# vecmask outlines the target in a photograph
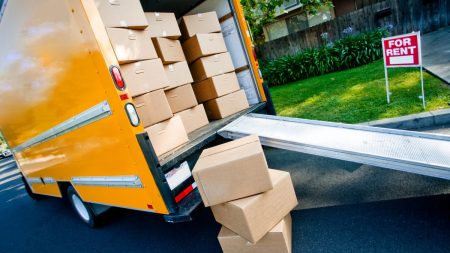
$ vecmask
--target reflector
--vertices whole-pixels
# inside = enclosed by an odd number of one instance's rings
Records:
[[[129,103],[125,105],[125,109],[129,118],[131,124],[136,127],[137,126],[140,124],[140,120],[136,110],[133,104]]]
[[[126,89],[125,88],[125,83],[123,79],[120,71],[118,67],[116,66],[111,66],[110,70],[111,72],[112,77],[117,89],[122,90]]]

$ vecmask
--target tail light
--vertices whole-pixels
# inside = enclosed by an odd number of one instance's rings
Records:
[[[117,89],[119,90],[123,90],[126,88],[125,81],[124,81],[119,68],[116,66],[111,66],[110,71],[113,78],[113,80]]]
[[[140,124],[140,120],[136,110],[133,104],[129,103],[128,102],[125,106],[125,109],[126,111],[131,124],[136,127]]]
[[[254,60],[257,61],[258,61],[258,59],[256,51],[253,47],[252,49],[252,52]]]

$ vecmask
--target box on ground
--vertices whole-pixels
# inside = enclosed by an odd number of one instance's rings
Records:
[[[115,53],[118,61],[120,64],[138,61],[158,58],[157,54],[150,37],[148,32],[143,30],[134,30],[122,28],[107,28],[107,32]]]
[[[180,26],[182,32],[183,40],[185,40],[194,36],[197,34],[213,33],[221,31],[221,27],[216,12],[209,12],[205,13],[201,13],[193,15],[183,16]]]
[[[136,62],[134,63],[124,64],[120,66],[123,77],[127,86],[128,91],[132,97],[140,95],[156,90],[165,88],[169,86],[169,82],[164,70],[161,60],[157,58],[157,59],[148,60]]]
[[[261,193],[272,189],[273,185],[269,174],[267,162],[261,145],[258,136],[253,135],[207,149],[202,152],[192,172],[194,178],[196,182],[203,201],[206,207],[215,205]]]
[[[179,86],[187,84],[192,84],[193,80],[189,67],[186,61],[175,63],[173,64],[165,65],[164,68],[166,75],[168,77],[169,83],[169,87],[166,89],[171,89]]]
[[[188,142],[188,137],[182,121],[179,115],[174,117],[166,121],[156,124],[145,129],[149,137],[154,149],[156,155],[160,156]]]
[[[164,64],[169,64],[183,61],[187,61],[186,60],[181,44],[178,40],[174,40],[165,38],[152,38],[155,47],[158,55],[161,60],[162,60]]]
[[[195,82],[201,81],[210,77],[234,71],[234,68],[230,54],[227,52],[223,53],[214,55],[200,58],[192,64],[190,66],[191,71],[193,78]]]
[[[256,195],[213,206],[211,208],[216,221],[253,243],[258,241],[287,215],[297,204],[297,200],[289,172],[268,169],[273,185],[273,189],[263,193]]]
[[[95,3],[99,12],[105,27],[116,28],[120,27],[125,28],[141,29],[145,29],[148,25],[147,19],[145,17],[143,9],[139,0],[129,0],[125,1],[113,0],[95,0]]]
[[[187,133],[190,133],[208,124],[209,122],[203,105],[201,104],[192,108],[176,113],[176,115],[180,116],[186,129]]]
[[[205,56],[209,56],[215,54],[227,52],[227,48],[222,34],[220,33],[211,33],[209,34],[197,34],[193,37],[184,42],[182,46],[188,63],[191,63],[200,58]]]
[[[220,75],[209,78],[197,83],[195,83],[192,85],[198,102],[201,103],[212,99],[217,98],[236,91],[240,89],[239,83],[236,74],[233,72]]]
[[[176,88],[168,90],[165,91],[166,96],[172,111],[174,113],[180,112],[189,108],[191,108],[197,106],[197,101],[191,85],[189,84],[185,84],[187,85],[180,86]]]
[[[154,91],[134,98],[135,106],[142,124],[145,127],[147,127],[165,120],[170,119],[173,115],[169,104],[166,98],[164,91],[162,89],[160,90]]]
[[[181,37],[181,33],[174,13],[149,12],[146,12],[145,15],[149,25],[148,31],[150,32],[151,37],[161,37],[173,39],[177,39]]]
[[[218,236],[219,242],[224,253],[292,253],[292,219],[290,214],[289,214],[265,235],[262,239],[255,243],[251,243],[244,238],[223,226],[222,227]]]
[[[208,101],[204,103],[205,109],[209,119],[213,120],[220,119],[224,118],[238,112],[248,108],[249,106],[246,96],[245,91],[239,89],[239,91],[214,99]]]

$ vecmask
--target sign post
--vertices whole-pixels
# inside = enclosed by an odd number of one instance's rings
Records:
[[[426,107],[424,87],[423,78],[423,72],[421,50],[421,45],[420,32],[413,32],[413,33],[390,37],[382,39],[383,54],[385,71],[387,102],[390,103],[390,91],[388,77],[388,68],[407,67],[420,67],[420,71],[421,85],[422,94],[420,97],[422,100],[424,109]]]

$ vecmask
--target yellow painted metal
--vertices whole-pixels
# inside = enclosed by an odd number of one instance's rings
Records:
[[[41,194],[56,197],[62,197],[61,193],[57,184],[56,183],[54,184],[34,184],[32,185],[33,189],[35,192],[39,192]]]
[[[0,34],[8,34],[2,40],[0,51],[0,91],[2,95],[0,102],[0,128],[13,148],[105,100],[109,101],[113,114],[108,117],[22,151],[15,154],[23,174],[27,177],[52,177],[58,181],[70,181],[73,176],[112,176],[135,175],[140,177],[144,188],[123,188],[88,186],[75,186],[84,201],[150,211],[148,205],[154,206],[154,212],[166,214],[168,211],[146,162],[136,138],[136,134],[144,132],[143,126],[131,127],[123,106],[132,100],[120,101],[119,95],[125,93],[116,90],[109,72],[109,65],[117,65],[117,61],[96,7],[93,0],[50,0],[42,1],[14,0],[8,2],[0,27]],[[54,184],[42,185],[32,184],[32,190],[37,193],[55,196],[62,195]]]
[[[246,19],[245,18],[244,11],[242,5],[240,4],[240,0],[232,0],[233,5],[236,12],[235,14],[237,18],[240,28],[243,34],[242,35],[244,39],[245,46],[249,55],[254,75],[256,79],[259,91],[260,92],[262,101],[266,102],[267,100],[263,87],[263,80],[260,74],[260,66],[258,61],[253,54],[254,54],[254,47]]]

